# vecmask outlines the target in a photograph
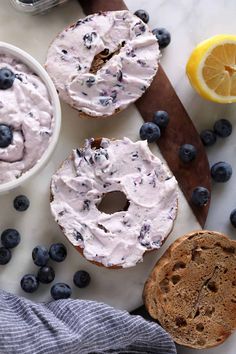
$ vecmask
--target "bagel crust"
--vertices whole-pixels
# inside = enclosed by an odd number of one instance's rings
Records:
[[[157,70],[160,53],[158,43],[155,37],[144,22],[127,10],[104,12],[90,15],[67,28],[58,35],[49,48],[45,67],[52,79],[59,93],[60,97],[73,107],[88,117],[104,117],[112,115],[122,110],[141,96],[149,86]]]
[[[145,305],[150,315],[159,322],[170,334],[177,343],[189,347],[201,349],[212,347],[223,343],[236,327],[236,241],[231,240],[226,236],[217,232],[202,230],[181,237],[174,242],[156,264],[145,285],[143,295]]]
[[[122,140],[110,140],[105,138],[98,140],[91,139],[86,141],[84,147],[73,151],[53,176],[51,184],[51,210],[56,220],[66,236],[69,240],[85,258],[92,262],[110,268],[118,267],[125,268],[133,266],[142,261],[143,255],[147,252],[160,248],[172,229],[177,212],[177,182],[169,170],[149,149],[146,141],[139,141],[135,143],[126,138]],[[126,205],[120,210],[99,210],[99,206],[105,195],[118,192],[126,197]]]

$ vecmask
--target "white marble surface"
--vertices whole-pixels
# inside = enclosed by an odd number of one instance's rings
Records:
[[[179,215],[174,230],[162,250],[146,257],[143,263],[132,269],[114,271],[92,265],[85,260],[67,243],[50,214],[48,203],[48,188],[50,176],[62,159],[67,156],[72,147],[81,144],[84,138],[91,136],[123,137],[124,135],[137,140],[141,118],[134,106],[115,117],[101,122],[80,120],[72,109],[62,104],[63,121],[61,138],[54,156],[45,170],[27,185],[5,196],[0,196],[0,232],[8,227],[16,227],[22,234],[23,241],[15,251],[12,261],[0,270],[0,285],[5,289],[22,295],[19,285],[19,278],[27,272],[35,271],[31,258],[32,247],[37,244],[49,244],[53,241],[63,241],[68,245],[69,256],[65,262],[56,266],[57,275],[56,280],[66,281],[71,284],[71,278],[74,271],[81,268],[87,269],[91,273],[92,279],[91,286],[83,290],[74,290],[74,297],[96,299],[124,309],[132,309],[140,304],[143,284],[152,266],[167,246],[178,236],[199,227],[181,193]],[[236,4],[233,0],[211,0],[125,0],[132,11],[144,7],[150,14],[150,27],[163,26],[169,29],[172,35],[172,44],[163,52],[162,65],[191,117],[199,130],[210,127],[217,118],[225,117],[235,122],[235,105],[228,106],[211,103],[200,98],[191,88],[185,75],[185,65],[192,48],[200,41],[212,35],[220,33],[234,33]],[[0,40],[9,42],[26,50],[42,63],[44,62],[46,50],[50,42],[61,29],[83,15],[76,0],[70,0],[66,5],[43,16],[30,16],[16,12],[10,5],[8,0],[1,0],[0,11]],[[206,227],[227,233],[230,237],[235,238],[235,231],[229,224],[228,218],[231,210],[236,207],[236,191],[234,187],[236,179],[236,172],[227,185],[213,185],[212,202]],[[210,163],[226,160],[236,167],[234,160],[236,135],[236,127],[231,137],[217,142],[216,146],[208,149]],[[26,213],[20,214],[12,209],[12,199],[19,193],[26,193],[31,201],[31,207]],[[236,337],[235,333],[220,347],[199,352],[205,354],[235,354]],[[40,291],[29,298],[39,301],[49,300],[49,286],[42,286]],[[200,351],[178,347],[178,354],[194,354]],[[154,148],[155,154],[159,152]]]

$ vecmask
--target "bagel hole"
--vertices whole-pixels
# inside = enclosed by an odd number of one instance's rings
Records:
[[[210,281],[207,285],[208,289],[213,292],[216,293],[218,290],[218,288],[215,282],[214,281]]]
[[[101,201],[97,207],[99,211],[108,214],[114,214],[114,213],[127,210],[129,206],[129,202],[126,197],[126,196],[123,192],[119,191],[113,191],[104,194]]]
[[[174,285],[178,283],[181,279],[182,278],[178,275],[173,275],[171,279],[171,280]]]
[[[173,271],[186,268],[186,264],[184,262],[180,261],[176,263],[175,264],[173,267]]]
[[[166,278],[164,278],[159,284],[160,288],[162,292],[167,293],[169,292],[169,280]]]
[[[196,325],[196,330],[199,332],[203,332],[204,328],[204,325],[201,323],[200,323]]]
[[[187,321],[182,317],[176,317],[175,322],[178,327],[183,327],[187,326]]]
[[[105,64],[108,61],[115,55],[119,54],[120,51],[123,46],[124,48],[124,46],[126,42],[124,40],[123,42],[119,44],[117,49],[113,52],[110,52],[108,48],[106,48],[102,51],[100,53],[96,54],[91,64],[90,70],[89,72],[93,74],[96,74]]]

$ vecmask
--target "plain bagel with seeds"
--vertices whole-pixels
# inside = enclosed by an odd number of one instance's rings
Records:
[[[213,347],[224,342],[236,327],[236,241],[232,240],[220,233],[212,231],[203,230],[190,233],[177,239],[167,250],[157,263],[150,275],[144,287],[143,297],[146,308],[151,316],[159,322],[170,334],[176,343],[190,347],[200,349]]]
[[[105,117],[110,116],[124,109],[131,103],[137,100],[144,93],[151,83],[157,71],[160,53],[158,43],[155,37],[144,22],[127,10],[104,12],[91,15],[78,21],[60,33],[51,44],[48,51],[45,67],[54,82],[61,98],[80,112],[82,117]]]

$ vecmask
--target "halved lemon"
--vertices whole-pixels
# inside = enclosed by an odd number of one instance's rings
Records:
[[[220,103],[229,103],[236,102],[236,35],[217,35],[200,43],[192,52],[186,66],[186,72],[192,85],[201,96],[212,101]]]

